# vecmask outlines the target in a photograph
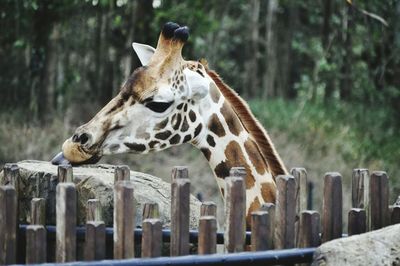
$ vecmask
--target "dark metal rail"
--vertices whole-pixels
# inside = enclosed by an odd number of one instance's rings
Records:
[[[277,250],[253,252],[246,252],[226,254],[202,255],[194,255],[175,257],[164,257],[148,259],[137,259],[115,260],[109,260],[90,262],[79,262],[60,264],[56,265],[77,265],[105,266],[109,265],[124,266],[132,265],[130,266],[171,266],[173,265],[178,266],[195,265],[199,266],[214,265],[212,266],[221,265],[242,265],[251,266],[274,265],[285,265],[299,263],[308,263],[312,261],[312,258],[316,248],[305,248],[303,249],[297,249]],[[48,266],[53,264],[44,264]]]

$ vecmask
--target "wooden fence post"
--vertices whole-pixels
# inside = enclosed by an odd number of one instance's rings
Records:
[[[176,256],[185,255],[189,254],[189,218],[190,196],[190,181],[188,177],[188,171],[187,167],[178,166],[173,168],[172,172],[171,195],[171,237],[170,252],[171,256]]]
[[[396,205],[394,206],[393,206],[391,214],[391,222],[392,226],[394,224],[400,223],[400,206]]]
[[[200,217],[203,216],[212,216],[216,217],[217,215],[217,207],[215,203],[213,202],[207,201],[209,202],[203,202],[200,209]]]
[[[260,251],[267,250],[268,248],[268,244],[269,240],[268,238],[269,234],[270,224],[269,225],[270,220],[268,216],[268,212],[264,211],[256,211],[251,213],[251,251]]]
[[[89,220],[86,224],[85,245],[84,252],[84,258],[86,261],[101,260],[105,258],[106,242],[105,225],[103,221],[99,221]]]
[[[368,230],[368,225],[370,220],[369,207],[369,181],[370,183],[369,173],[368,169],[358,168],[360,169],[353,169],[352,178],[352,208],[357,208],[364,209],[366,213],[366,224]]]
[[[224,243],[226,251],[230,253],[235,252],[239,252],[243,251],[245,243],[246,217],[246,201],[245,182],[243,177],[234,176],[225,178],[225,215],[226,219],[225,226],[224,239]]]
[[[17,199],[18,197],[20,176],[19,173],[19,167],[17,164],[13,163],[7,163],[4,165],[3,172],[4,170],[4,175],[6,182],[4,185],[10,185],[14,187],[16,191],[17,195]]]
[[[368,169],[355,169],[353,170],[352,179],[352,208],[358,208],[362,209],[367,207],[369,199],[368,200],[369,196],[368,194],[369,190],[369,174]]]
[[[115,182],[114,193],[114,259],[121,259],[130,258],[134,257],[134,237],[135,217],[134,194],[134,187],[132,182],[125,180]]]
[[[16,244],[17,222],[17,210],[18,206],[17,201],[17,194],[15,188],[11,186],[7,185],[8,186],[0,186],[0,265],[10,264],[14,264],[16,261],[16,252],[17,248]]]
[[[260,210],[261,211],[265,211],[269,214],[267,216],[269,227],[269,228],[267,231],[267,235],[266,237],[268,242],[267,245],[267,249],[270,250],[274,248],[275,227],[275,204],[271,203],[265,203],[261,205]]]
[[[366,223],[366,213],[364,209],[357,208],[353,208],[349,211],[348,216],[348,234],[349,236],[358,234],[365,233],[367,228]]]
[[[77,194],[75,186],[73,183],[58,183],[56,190],[56,262],[64,263],[74,261],[76,260],[76,226],[77,216],[76,218],[77,210]]]
[[[143,207],[143,215],[142,219],[143,221],[146,219],[157,219],[160,217],[159,210],[159,205],[156,203],[145,203]]]
[[[20,210],[19,203],[20,180],[19,166],[17,164],[13,163],[6,163],[3,170],[4,172],[4,176],[6,181],[6,185],[10,185],[10,186],[14,187],[17,199],[17,209],[16,213],[17,217],[17,221],[19,221]],[[16,233],[18,236],[18,229]]]
[[[160,220],[155,218],[151,218],[143,220],[142,229],[143,227],[142,241],[141,254],[142,258],[152,258],[161,256],[162,246],[162,224]]]
[[[303,210],[307,210],[307,186],[308,188],[307,181],[307,173],[305,168],[292,168],[290,171],[291,175],[295,178],[296,189],[295,190],[296,212],[295,227],[295,243],[297,243],[299,238],[299,233],[300,219],[301,213]]]
[[[90,199],[87,201],[86,212],[86,221],[102,221],[101,208],[100,201],[97,199]]]
[[[319,236],[320,230],[320,216],[318,212],[309,210],[305,210],[307,211],[302,211],[300,219],[299,234],[299,238],[297,244],[297,248],[315,247],[319,246],[321,241]]]
[[[216,240],[217,226],[217,222],[215,216],[201,216],[199,220],[199,229],[198,250],[198,254],[203,255],[208,254],[212,254],[216,253],[216,246],[217,242]]]
[[[73,169],[71,165],[59,165],[58,168],[58,179],[59,183],[73,183]]]
[[[46,200],[43,198],[33,198],[31,201],[31,208],[30,223],[33,225],[41,225],[45,226],[46,224]]]
[[[326,242],[334,239],[342,237],[342,177],[339,173],[333,172],[329,172],[325,174],[324,181],[324,187],[323,210],[323,214],[322,219],[323,225],[322,238],[322,242]]]
[[[47,254],[47,247],[46,230],[43,225],[28,225],[26,229],[26,264],[37,264],[46,262]]]
[[[126,165],[120,165],[115,168],[114,177],[114,183],[125,180],[130,180],[130,168]]]
[[[296,184],[296,212],[299,217],[300,217],[301,212],[307,209],[307,172],[305,168],[292,168],[290,172],[291,172],[291,175],[295,178]]]
[[[276,249],[281,249],[294,248],[295,244],[295,228],[296,206],[295,194],[296,186],[294,177],[289,175],[280,175],[276,178],[277,188],[277,192],[275,226],[275,239],[274,243]]]
[[[370,177],[370,213],[371,217],[370,224],[370,230],[376,230],[388,225],[389,219],[389,194],[388,177],[385,171],[374,171]]]

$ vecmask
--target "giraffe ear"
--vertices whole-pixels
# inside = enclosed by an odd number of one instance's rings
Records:
[[[189,88],[189,97],[190,97],[194,100],[199,100],[203,98],[208,94],[209,90],[210,81],[206,78],[202,76],[198,73],[193,71],[187,68],[183,70],[184,75],[185,73],[187,83]]]
[[[132,46],[138,57],[142,65],[144,66],[148,64],[151,58],[155,52],[155,48],[151,47],[151,46],[134,42],[133,41]]]

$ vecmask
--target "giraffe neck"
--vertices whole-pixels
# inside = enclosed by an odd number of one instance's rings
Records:
[[[234,111],[230,103],[220,92],[216,85],[211,82],[210,93],[210,98],[204,106],[203,110],[205,118],[205,130],[202,131],[202,135],[193,144],[202,151],[215,175],[219,187],[223,195],[225,184],[225,178],[229,176],[229,172],[232,167],[244,167],[246,171],[246,176],[245,180],[246,186],[246,208],[249,215],[251,211],[258,210],[262,203],[275,201],[276,187],[271,172],[256,143],[251,135],[242,124],[241,120]],[[210,115],[205,117],[204,112]]]

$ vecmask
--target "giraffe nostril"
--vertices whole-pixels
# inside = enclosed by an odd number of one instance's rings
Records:
[[[90,139],[90,135],[86,133],[82,133],[82,134],[75,133],[72,137],[72,141],[76,143],[80,143],[82,145],[87,144]]]
[[[72,137],[72,141],[75,142],[79,142],[79,138],[78,134],[74,134]]]
[[[89,139],[89,135],[85,133],[84,133],[80,135],[79,140],[82,145],[86,144],[87,143]]]

